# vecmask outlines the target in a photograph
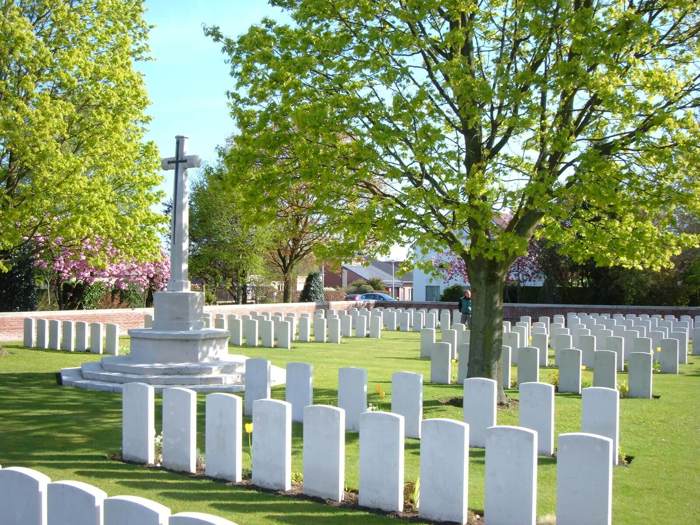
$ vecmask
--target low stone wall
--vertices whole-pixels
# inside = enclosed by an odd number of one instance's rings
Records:
[[[69,320],[91,322],[113,323],[118,325],[124,335],[128,329],[143,327],[144,314],[153,314],[153,308],[130,309],[81,310],[55,311],[10,312],[0,313],[0,341],[18,341],[22,340],[24,318]],[[345,310],[359,304],[351,301],[338,301],[326,303],[283,303],[232,305],[214,305],[204,307],[205,312],[216,314],[244,314],[254,310],[259,313],[266,312],[297,313],[312,313],[319,309]]]

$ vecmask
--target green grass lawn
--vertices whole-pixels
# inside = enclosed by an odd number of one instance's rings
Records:
[[[68,479],[84,481],[100,487],[110,495],[129,494],[150,498],[170,507],[174,511],[199,511],[220,515],[242,525],[268,523],[307,523],[312,519],[318,523],[388,523],[396,519],[369,512],[329,506],[312,501],[286,497],[195,477],[120,463],[108,458],[120,448],[121,397],[117,395],[56,386],[55,373],[63,367],[75,366],[99,356],[23,349],[19,344],[5,344],[6,355],[0,357],[0,463],[4,466],[25,466],[37,468],[55,480]],[[673,524],[695,524],[700,506],[700,462],[697,455],[700,429],[700,358],[690,356],[689,365],[683,365],[679,376],[654,374],[654,392],[660,398],[652,400],[621,399],[620,443],[623,453],[635,457],[629,466],[614,468],[613,519],[614,524],[666,523]],[[420,372],[429,380],[429,361],[419,359],[419,334],[385,332],[381,340],[345,339],[342,345],[296,344],[292,350],[230,348],[230,352],[268,358],[280,367],[293,360],[314,364],[315,403],[337,404],[337,369],[343,366],[360,366],[369,369],[369,402],[381,409],[390,409],[391,374],[402,370]],[[448,399],[461,396],[461,386],[424,385],[424,417],[462,418],[461,408],[442,403]],[[552,458],[539,458],[538,481],[538,515],[554,514],[556,463]],[[580,431],[581,396],[565,394],[556,396],[556,433]],[[483,508],[484,450],[471,449],[470,456],[468,508],[478,511]],[[346,434],[346,487],[358,488],[358,434]],[[406,439],[405,481],[415,481],[419,468],[419,440]],[[302,472],[301,425],[293,425],[293,472]],[[518,425],[517,405],[498,411],[498,424]],[[199,445],[203,450],[204,396],[199,396]],[[555,369],[541,370],[541,381],[551,380]],[[284,387],[273,388],[273,397],[284,399]],[[383,401],[375,391],[378,384],[387,395]],[[591,383],[591,372],[584,371],[584,383]],[[508,395],[517,399],[517,391],[511,390]],[[159,402],[156,423],[160,429]]]

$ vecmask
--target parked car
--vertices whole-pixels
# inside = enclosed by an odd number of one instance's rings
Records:
[[[375,292],[370,293],[366,293],[361,295],[359,300],[364,301],[372,300],[377,301],[396,301],[396,299],[385,293]]]
[[[358,294],[357,293],[353,294],[347,294],[344,299],[346,301],[357,301],[361,300],[362,294]]]

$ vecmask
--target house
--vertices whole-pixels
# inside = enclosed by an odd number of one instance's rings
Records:
[[[346,288],[355,281],[360,280],[380,279],[386,288],[387,293],[400,300],[410,301],[413,300],[413,272],[400,273],[399,269],[403,261],[375,261],[364,264],[345,264],[341,265],[341,287]]]

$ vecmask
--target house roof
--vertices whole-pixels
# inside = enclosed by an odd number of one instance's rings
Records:
[[[390,285],[393,283],[398,283],[411,282],[406,280],[404,275],[396,273],[393,278],[391,274],[374,265],[367,266],[343,264],[342,267],[354,273],[363,279],[368,280],[374,278],[380,278],[385,284]]]

